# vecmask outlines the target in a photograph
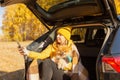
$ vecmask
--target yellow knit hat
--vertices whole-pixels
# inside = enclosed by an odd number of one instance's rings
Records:
[[[71,34],[71,27],[70,26],[66,26],[66,27],[61,28],[56,32],[61,34],[68,40],[70,40]]]

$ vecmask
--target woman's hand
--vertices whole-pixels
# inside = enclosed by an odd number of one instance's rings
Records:
[[[21,55],[28,55],[29,53],[30,52],[26,49],[27,48],[22,47],[18,48],[18,49]]]

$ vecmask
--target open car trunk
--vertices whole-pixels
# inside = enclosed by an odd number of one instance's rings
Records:
[[[101,48],[104,41],[106,37],[106,35],[108,35],[109,30],[105,25],[98,23],[94,23],[96,24],[86,24],[76,25],[72,26],[71,37],[71,38],[74,42],[74,43],[76,46],[80,54],[80,59],[82,63],[87,70],[89,75],[89,80],[97,80],[96,69],[96,62]],[[27,47],[29,50],[33,50],[39,52],[46,48],[45,47],[53,42],[55,38],[55,35],[56,29],[55,29],[50,32],[51,33],[46,33],[46,34],[37,39]],[[44,47],[39,47],[42,46]],[[41,40],[42,39],[44,40]],[[42,42],[39,42],[40,41]]]
[[[109,29],[109,27],[114,28],[112,27],[116,28],[117,27],[116,20],[117,22],[117,17],[114,5],[114,1],[112,0],[64,0],[61,2],[53,4],[54,5],[49,6],[49,1],[49,0],[7,0],[0,0],[1,4],[1,6],[5,6],[17,3],[24,3],[37,17],[50,31],[39,38],[37,39],[29,45],[28,44],[27,49],[34,51],[40,52],[45,49],[48,45],[54,41],[55,37],[55,29],[61,27],[68,25],[71,25],[73,29],[73,30],[84,31],[82,35],[79,32],[79,35],[73,34],[71,38],[73,40],[77,47],[80,53],[81,58],[80,58],[83,64],[88,71],[90,80],[100,80],[101,77],[99,76],[100,74],[96,73],[99,71],[100,73],[100,70],[97,71],[96,66],[97,59],[101,49],[102,49],[102,45],[106,40],[106,36],[107,34],[107,39],[110,34],[108,27]],[[45,1],[46,5],[44,6],[48,6],[50,7],[47,8],[43,6],[42,5],[42,1]],[[47,26],[53,26],[53,28],[51,29]],[[97,30],[101,29],[100,30],[100,31]],[[94,36],[96,35],[97,37]]]

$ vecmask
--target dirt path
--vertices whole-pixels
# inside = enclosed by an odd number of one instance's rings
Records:
[[[23,79],[24,71],[24,59],[22,55],[20,55],[17,49],[17,43],[15,42],[0,42],[0,80],[25,80]],[[20,41],[21,45],[25,46],[29,44],[30,43],[32,42],[30,41],[28,42],[21,42]]]

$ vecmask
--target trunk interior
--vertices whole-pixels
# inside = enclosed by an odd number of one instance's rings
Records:
[[[79,46],[77,43],[77,46],[80,51],[79,50],[81,57],[82,65],[83,63],[84,67],[88,70],[90,80],[97,80],[96,77],[96,63],[97,55],[95,54],[98,54],[100,49],[101,48],[89,47],[88,47],[82,44],[83,45],[80,44]],[[91,56],[89,56],[86,54],[91,54]],[[84,54],[86,55],[82,55],[83,54]],[[83,48],[84,48],[84,49],[83,50]],[[94,55],[93,56],[93,54],[94,54]],[[96,56],[95,57],[95,55],[96,55]]]
[[[84,39],[85,39],[83,42],[82,38],[76,37],[75,36],[77,35],[72,35],[71,40],[72,38],[75,43],[75,46],[76,44],[78,50],[80,54],[80,56],[82,63],[84,66],[88,71],[90,80],[97,80],[96,77],[96,61],[100,50],[104,40],[107,33],[107,28],[106,30],[104,26],[103,28],[99,27],[95,28],[97,27],[87,27],[85,28],[80,28],[81,30],[85,29],[86,30],[84,35]],[[77,30],[79,29],[78,27]]]

